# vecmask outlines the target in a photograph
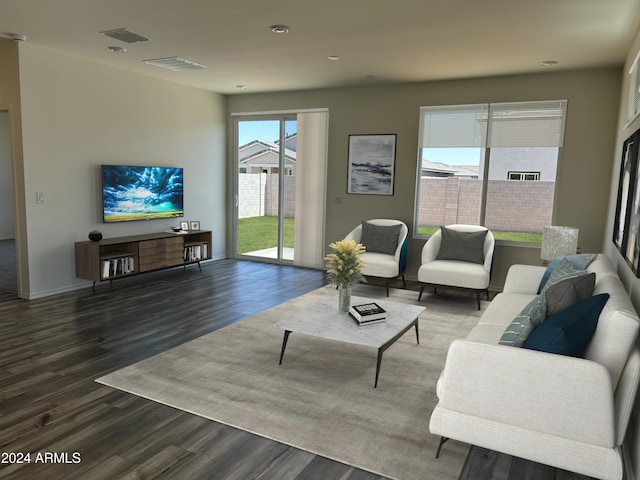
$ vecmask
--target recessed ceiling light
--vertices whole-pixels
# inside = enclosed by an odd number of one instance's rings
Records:
[[[248,86],[243,84],[238,84],[240,85],[236,85],[236,89],[237,88],[241,90],[245,90],[249,88]]]
[[[287,26],[283,25],[272,25],[270,28],[273,33],[282,34],[288,33],[289,32],[289,28]]]
[[[544,67],[549,66],[553,66],[559,63],[555,60],[545,60],[540,63],[540,65]]]
[[[328,59],[332,61],[336,61],[340,60],[341,56],[331,55],[327,57]]]
[[[109,46],[107,47],[111,52],[118,53],[123,53],[127,52],[127,49],[119,46]]]
[[[24,35],[20,34],[11,33],[9,36],[13,41],[20,42],[26,42],[28,39],[28,37]]]

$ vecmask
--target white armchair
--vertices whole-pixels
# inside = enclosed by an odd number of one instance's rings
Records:
[[[404,274],[406,268],[408,244],[408,227],[403,221],[389,219],[371,219],[354,228],[345,238],[345,240],[353,240],[364,245],[366,249],[363,260],[367,266],[361,270],[364,276],[385,278],[386,294],[389,297],[389,281],[401,275],[404,289],[406,286]]]
[[[475,291],[477,300],[478,309],[480,309],[480,294],[485,291],[488,297],[488,288],[490,283],[495,242],[492,232],[485,227],[473,225],[455,224],[444,227],[447,238],[443,239],[443,229],[438,230],[430,237],[425,244],[422,251],[421,265],[418,271],[418,279],[421,284],[419,302],[426,286],[432,286],[437,293],[437,287],[443,287]]]

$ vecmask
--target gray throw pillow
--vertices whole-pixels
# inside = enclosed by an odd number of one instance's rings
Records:
[[[545,292],[547,304],[547,316],[552,316],[585,299],[592,296],[594,290],[596,273],[588,273],[590,274],[569,278],[561,281],[549,287]]]
[[[546,282],[539,293],[544,293],[552,286],[566,279],[588,274],[587,271],[576,269],[567,258],[562,258],[560,262],[555,267],[551,272]]]
[[[488,231],[484,230],[475,232],[463,232],[451,229],[445,227],[441,227],[441,236],[442,234],[440,249],[435,260],[455,260],[483,264],[484,262],[484,242]]]
[[[397,249],[398,245],[399,236],[402,226],[401,224],[386,226],[376,225],[362,220],[362,233],[360,242],[365,248],[367,252],[376,252],[394,255]]]

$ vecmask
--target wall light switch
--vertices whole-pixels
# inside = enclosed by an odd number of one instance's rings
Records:
[[[36,200],[37,204],[45,204],[45,195],[43,192],[39,192],[38,191]]]

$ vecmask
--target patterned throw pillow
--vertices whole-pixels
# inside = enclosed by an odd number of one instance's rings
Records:
[[[575,268],[579,270],[586,270],[591,263],[596,259],[598,254],[565,254],[567,255],[562,255],[555,258],[550,262],[541,280],[537,293],[541,293],[542,289],[546,283],[551,273],[565,257],[573,266]]]
[[[540,293],[545,293],[548,288],[564,280],[582,275],[586,275],[588,271],[584,270],[576,269],[570,261],[566,258],[562,258],[555,268],[551,271],[547,281],[542,287]]]
[[[498,344],[517,347],[521,347],[535,328],[542,324],[546,318],[547,306],[546,297],[543,293],[535,297],[509,325],[505,330]]]

